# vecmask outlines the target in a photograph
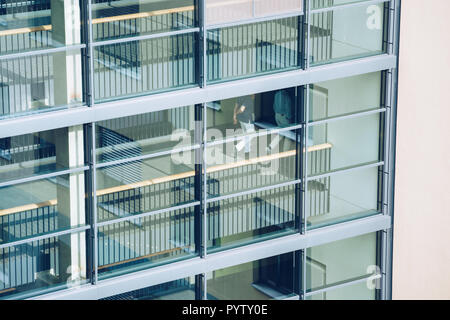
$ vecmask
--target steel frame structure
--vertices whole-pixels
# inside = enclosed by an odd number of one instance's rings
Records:
[[[84,106],[0,120],[0,138],[84,124],[86,154],[90,154],[85,166],[34,177],[0,183],[0,187],[83,171],[88,176],[87,192],[89,197],[87,225],[27,239],[1,244],[3,248],[70,233],[88,232],[89,277],[91,282],[76,288],[65,289],[33,297],[30,299],[97,299],[189,276],[196,276],[196,298],[207,298],[206,273],[222,268],[289,252],[295,252],[298,277],[297,299],[303,299],[319,291],[306,292],[306,248],[372,232],[379,232],[379,250],[378,258],[381,268],[381,288],[377,298],[391,299],[393,218],[395,152],[396,100],[400,6],[401,0],[371,0],[318,9],[311,9],[311,0],[303,0],[303,11],[219,25],[206,25],[206,0],[195,0],[196,27],[183,30],[97,42],[93,41],[92,18],[92,0],[83,0],[86,22],[82,27],[83,43],[79,45],[12,54],[0,55],[1,60],[73,50],[81,50],[84,64]],[[254,136],[286,131],[295,131],[297,137],[304,137],[297,145],[298,155],[307,143],[308,129],[312,126],[350,118],[361,117],[373,114],[384,114],[384,127],[383,156],[380,161],[311,177],[307,175],[307,157],[297,156],[296,164],[298,170],[295,181],[209,199],[206,192],[206,162],[205,149],[209,146],[229,141],[206,142],[206,102],[219,100],[293,87],[297,88],[297,102],[305,112],[297,116],[300,124],[266,133],[259,133]],[[145,159],[188,149],[194,151],[200,164],[196,168],[196,201],[184,206],[197,208],[198,223],[196,245],[198,257],[151,268],[103,280],[98,279],[98,251],[97,230],[99,226],[130,220],[162,212],[161,210],[101,223],[97,222],[96,169],[109,165]],[[122,100],[99,103],[94,102],[93,69],[93,51],[96,46],[170,36],[187,33],[195,34],[197,41],[197,87],[180,89]],[[207,83],[206,46],[207,30],[294,16],[302,17],[298,41],[302,54],[298,58],[298,69],[214,84]],[[297,213],[299,217],[297,234],[262,241],[215,253],[208,253],[206,244],[207,224],[207,206],[209,202],[276,188],[282,185],[295,185]],[[98,164],[96,160],[96,122],[180,107],[194,104],[196,121],[203,124],[195,130],[197,137],[195,143],[187,148]],[[368,57],[312,67],[309,53],[311,45],[311,14],[384,2],[389,20],[386,26],[385,53]],[[306,223],[308,181],[322,177],[334,175],[370,167],[378,167],[383,178],[381,195],[382,209],[378,215],[316,229],[308,230]],[[369,73],[383,71],[385,87],[384,104],[382,108],[315,122],[308,122],[309,86],[315,83]],[[346,282],[338,286],[349,285],[368,280],[364,278]],[[30,298],[27,293],[12,298]],[[128,108],[122,108],[125,100]],[[336,286],[322,290],[332,290]]]

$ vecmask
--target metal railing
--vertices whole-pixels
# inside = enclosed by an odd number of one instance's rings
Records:
[[[301,53],[298,50],[298,21],[299,17],[290,17],[282,19],[242,25],[233,26],[219,29],[208,30],[207,35],[207,55],[208,81],[216,81],[240,77],[279,70],[297,67],[298,57]]]

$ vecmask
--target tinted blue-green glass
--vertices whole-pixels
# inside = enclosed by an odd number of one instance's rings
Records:
[[[94,51],[94,96],[96,101],[103,101],[126,97],[136,96],[153,92],[159,92],[171,89],[195,85],[196,80],[195,33],[186,34],[136,41],[98,46]]]
[[[376,274],[381,269],[377,265],[376,254],[377,240],[376,233],[371,233],[365,235],[338,241],[307,249],[306,276],[306,284],[307,292],[313,292],[317,290],[321,290],[335,285]]]
[[[208,251],[214,251],[224,249],[270,238],[290,234],[295,232],[296,221],[295,198],[295,186],[292,185],[279,188],[212,202],[208,204],[207,208],[208,216],[207,231]]]
[[[384,3],[378,4],[364,5],[352,7],[345,7],[324,12],[311,14],[310,53],[311,65],[321,64],[364,57],[379,54],[385,52],[383,45],[383,29],[385,24],[384,13]]]
[[[102,277],[107,277],[124,273],[128,273],[138,269],[142,269],[191,257],[195,255],[195,228],[194,224],[195,208],[191,208],[179,209],[104,226],[99,227],[98,232],[98,253],[99,275]]]
[[[332,288],[330,290],[310,295],[306,297],[306,300],[376,300],[376,291],[367,285],[367,282],[364,281],[362,282],[342,287]]]
[[[195,277],[189,277],[168,282],[144,288],[101,299],[102,300],[195,300]]]
[[[46,234],[66,229],[85,225],[86,223],[85,176],[85,172],[79,172],[25,183],[17,184],[0,188],[0,243],[6,243],[34,236]]]
[[[72,234],[32,241],[28,243],[0,249],[0,299],[5,298],[13,298],[20,295],[20,299],[39,294],[46,293],[53,290],[77,287],[87,282],[88,277],[86,269],[86,232]]]
[[[208,30],[207,35],[207,70],[209,82],[217,82],[234,79],[249,77],[255,75],[296,68],[299,64],[298,58],[300,54],[298,43],[299,28],[301,17],[292,17],[283,19],[273,20],[265,22],[255,23]]]
[[[379,177],[379,171],[378,167],[371,167],[371,168],[342,173],[326,177],[308,180],[306,199],[306,212],[308,228],[312,229],[351,220],[369,216],[379,213],[378,203]]]
[[[281,255],[272,257],[213,271],[207,275],[207,296],[208,300],[256,300],[285,299],[293,296],[295,278],[293,266],[294,264],[294,253],[288,253]]]
[[[114,1],[111,5],[111,1],[99,0],[92,0],[92,6],[93,36],[94,41],[100,41],[114,39],[161,33],[194,27],[196,23],[195,18],[195,13],[194,0],[157,1],[151,0],[141,0],[138,4],[127,1]]]

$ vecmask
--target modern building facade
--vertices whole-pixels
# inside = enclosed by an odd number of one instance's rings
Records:
[[[395,142],[400,0],[172,0],[67,0],[9,1],[0,6],[0,299],[391,299],[392,285]]]

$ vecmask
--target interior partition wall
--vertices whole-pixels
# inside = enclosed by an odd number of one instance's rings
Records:
[[[0,126],[0,224],[0,297],[7,299],[40,298],[123,298],[251,299],[260,297],[280,299],[385,299],[390,297],[391,216],[395,101],[395,79],[399,1],[250,0],[239,2],[220,0],[141,1],[137,3],[122,1],[51,0],[29,4],[14,2],[1,7],[0,50],[1,115]],[[239,292],[229,289],[232,282],[243,286]],[[133,285],[133,279],[146,279]]]

